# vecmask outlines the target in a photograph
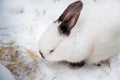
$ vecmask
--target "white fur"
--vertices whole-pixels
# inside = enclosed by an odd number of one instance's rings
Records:
[[[44,55],[46,60],[53,61],[62,61],[64,60],[70,62],[79,62],[83,60],[87,60],[85,61],[91,64],[96,63],[98,63],[103,60],[106,60],[119,53],[120,53],[120,1],[118,0],[95,0],[97,1],[91,0],[82,0],[83,4],[83,8],[81,12],[80,17],[77,23],[73,29],[72,29],[71,33],[68,37],[66,36],[60,36],[59,32],[58,31],[58,25],[60,24],[54,23],[45,31],[40,39],[40,44],[39,42],[40,50],[43,54]],[[49,51],[53,49],[55,48],[54,53],[53,51],[50,55]]]

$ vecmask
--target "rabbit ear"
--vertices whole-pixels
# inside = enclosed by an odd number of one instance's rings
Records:
[[[62,23],[59,25],[59,30],[61,34],[69,35],[71,30],[75,25],[79,17],[80,13],[81,9],[82,11],[83,3],[81,1],[77,1],[69,5],[65,11],[63,13],[58,19],[57,21]]]

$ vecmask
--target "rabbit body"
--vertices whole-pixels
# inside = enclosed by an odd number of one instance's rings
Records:
[[[113,56],[118,54],[119,53],[120,53],[120,12],[120,1],[118,0],[95,0],[97,1],[91,0],[83,0],[83,7],[78,21],[72,30],[69,36],[59,35],[58,27],[60,23],[54,23],[45,31],[40,39],[40,44],[39,42],[40,48],[40,49],[45,57],[46,60],[51,61],[66,61],[74,63],[80,62],[84,60],[89,64],[97,64],[102,61],[107,60]],[[49,53],[49,49],[50,50],[53,49],[52,53]]]

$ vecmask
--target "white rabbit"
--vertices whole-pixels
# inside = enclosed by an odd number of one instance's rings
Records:
[[[15,80],[15,79],[8,69],[4,66],[0,64],[0,80]]]
[[[85,0],[81,1],[77,1],[69,5],[67,8],[59,18],[54,22],[48,28],[42,35],[39,41],[39,48],[41,56],[45,59],[49,61],[54,61],[52,62],[61,61],[65,61],[73,63],[77,63],[83,61],[84,61],[89,64],[97,64],[101,62],[102,61],[107,60],[113,56],[118,54],[119,52],[120,54],[120,1],[118,0]]]

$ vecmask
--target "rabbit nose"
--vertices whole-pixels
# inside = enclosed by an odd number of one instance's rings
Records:
[[[45,58],[41,51],[39,51],[40,54],[43,59],[45,59]]]

